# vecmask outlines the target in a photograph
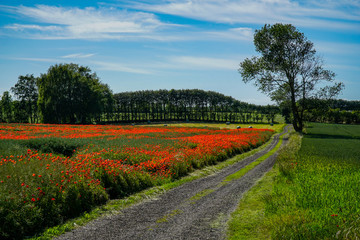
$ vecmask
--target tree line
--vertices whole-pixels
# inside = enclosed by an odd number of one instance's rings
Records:
[[[344,124],[342,123],[351,124],[360,124],[360,101],[351,101],[339,99],[323,100],[315,99],[317,100],[312,100],[308,102],[309,107],[305,114],[305,118],[307,121],[327,123],[335,123]]]
[[[150,121],[199,121],[222,122],[240,122],[244,123],[253,122],[273,122],[276,114],[280,112],[277,106],[261,106],[245,103],[228,96],[212,91],[205,91],[197,89],[173,90],[158,90],[154,91],[150,90],[131,92],[126,92],[114,94],[114,110],[112,115],[106,118],[116,122],[135,122],[147,120]]]
[[[261,106],[245,103],[216,92],[195,89],[189,90],[166,90],[125,92],[113,94],[108,85],[101,83],[96,74],[92,72],[90,68],[72,64],[57,64],[49,68],[47,72],[37,77],[33,75],[19,76],[18,81],[10,90],[3,93],[0,103],[0,122],[61,123],[108,123],[160,121],[202,121],[225,122],[241,122],[245,123],[256,122],[273,122],[276,114],[280,112],[277,106]]]

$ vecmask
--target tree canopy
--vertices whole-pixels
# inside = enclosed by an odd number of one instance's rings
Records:
[[[296,131],[303,131],[304,112],[307,108],[306,103],[308,98],[331,98],[336,96],[344,87],[343,83],[336,83],[330,86],[319,87],[320,83],[325,82],[334,82],[335,75],[332,71],[324,69],[322,59],[316,55],[313,43],[306,38],[303,33],[299,32],[295,27],[290,24],[278,24],[271,25],[266,24],[259,30],[255,30],[254,41],[255,49],[262,55],[246,59],[240,63],[239,73],[241,74],[242,80],[246,83],[254,81],[259,90],[271,97],[271,99],[276,101],[284,106],[288,105],[291,109],[293,126]]]
[[[107,85],[101,83],[96,74],[91,72],[90,68],[73,64],[57,64],[50,67],[46,74],[42,74],[37,83],[38,84],[39,94],[38,104],[43,123],[80,123],[89,122],[91,118],[97,114],[102,113],[108,102],[112,102],[112,95],[111,91]]]
[[[2,96],[1,99],[0,103],[1,113],[1,117],[0,115],[1,120],[7,122],[11,122],[12,120],[12,114],[13,108],[12,99],[10,94],[9,91],[5,91]]]
[[[19,115],[23,115],[22,118],[26,119],[30,119],[30,123],[36,122],[37,114],[37,105],[38,97],[37,84],[36,86],[37,79],[32,75],[27,75],[25,76],[19,76],[18,81],[15,85],[15,86],[11,88],[11,90],[19,101],[18,104],[18,112],[22,114]]]

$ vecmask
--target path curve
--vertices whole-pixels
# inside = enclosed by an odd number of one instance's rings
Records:
[[[226,223],[230,215],[236,208],[243,194],[252,187],[255,182],[271,169],[276,160],[277,152],[252,169],[239,179],[228,182],[224,184],[223,180],[228,176],[236,172],[265,154],[275,147],[279,140],[278,134],[269,145],[263,150],[212,175],[186,183],[167,192],[150,201],[146,201],[128,208],[122,210],[119,214],[108,216],[94,220],[86,225],[64,234],[57,238],[57,240],[72,239],[84,239],[89,240],[96,239],[144,239],[148,240],[152,239],[156,240],[167,239],[224,239],[226,236]],[[287,132],[288,127],[285,127],[281,135]],[[285,138],[283,144],[287,141]]]

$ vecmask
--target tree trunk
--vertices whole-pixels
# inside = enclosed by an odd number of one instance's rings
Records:
[[[291,100],[291,105],[293,116],[293,126],[296,132],[302,132],[302,123],[299,115],[297,106],[296,105],[295,92],[294,88],[294,84],[291,84],[291,80],[290,82]]]

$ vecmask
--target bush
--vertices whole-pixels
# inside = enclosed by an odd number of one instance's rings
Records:
[[[44,153],[52,153],[59,154],[63,155],[67,157],[71,157],[76,149],[80,147],[81,145],[80,143],[72,139],[56,138],[35,138],[37,139],[33,139],[27,140],[23,142],[24,146],[28,148],[33,149],[40,151]]]

